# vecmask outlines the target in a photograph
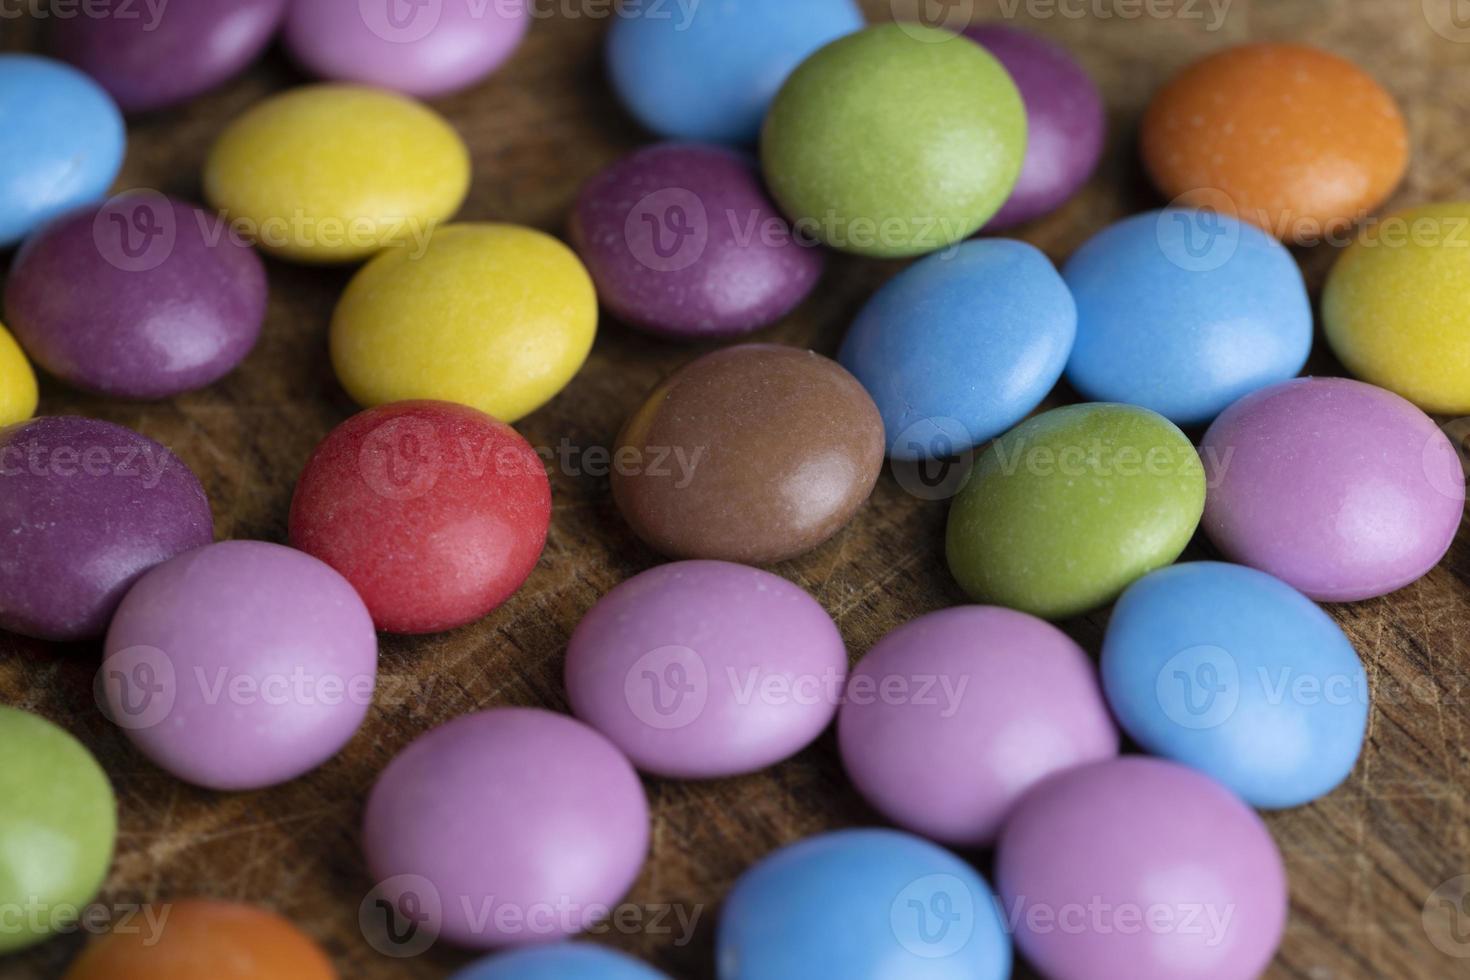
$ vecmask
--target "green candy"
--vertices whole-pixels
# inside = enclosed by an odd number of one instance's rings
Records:
[[[924,254],[969,238],[1005,203],[1019,175],[1026,148],[1026,115],[1019,92],[1006,70],[978,44],[950,32],[909,24],[887,24],[841,38],[816,52],[792,73],[773,102],[762,135],[763,169],[771,190],[800,237],[816,239],[833,248],[863,255],[892,258]]]
[[[117,807],[111,784],[90,752],[70,734],[43,718],[17,709],[0,706],[0,745],[6,757],[0,768],[0,955],[40,942],[57,926],[67,924],[97,893],[109,867],[116,837]]]
[[[1076,615],[1108,603],[1138,578],[1175,560],[1188,543],[1201,518],[1205,496],[1205,472],[1194,446],[1176,426],[1153,411],[1130,405],[1095,403],[1057,408],[1026,421],[984,450],[951,508],[947,531],[947,558],[960,586],[976,601],[1001,605],[1051,619]]]

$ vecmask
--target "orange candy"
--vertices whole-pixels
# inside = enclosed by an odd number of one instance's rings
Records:
[[[210,900],[193,900],[154,906],[130,920],[127,931],[119,929],[91,943],[65,974],[65,980],[307,980],[337,980],[337,972],[319,947],[284,918],[253,906]]]
[[[1141,137],[1143,161],[1159,191],[1178,203],[1215,208],[1250,222],[1287,241],[1309,244],[1341,233],[1390,195],[1407,167],[1408,141],[1404,120],[1392,97],[1370,75],[1338,56],[1305,45],[1261,43],[1232,48],[1195,62],[1171,80],[1155,97],[1144,118]]]

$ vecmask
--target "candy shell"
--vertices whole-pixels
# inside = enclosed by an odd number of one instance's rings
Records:
[[[9,331],[0,323],[0,426],[7,426],[29,419],[35,412],[38,400],[38,389],[36,377],[24,353]]]
[[[563,943],[549,946],[516,950],[491,956],[453,975],[452,980],[670,980],[666,975],[630,957],[604,947],[578,943]]]

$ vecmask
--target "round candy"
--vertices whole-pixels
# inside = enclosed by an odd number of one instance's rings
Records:
[[[1164,760],[1127,757],[1068,770],[1043,782],[1024,797],[1009,819],[999,842],[996,861],[997,886],[1021,952],[1042,975],[1077,980],[1178,980],[1183,974],[1198,980],[1253,980],[1263,973],[1282,937],[1287,913],[1287,883],[1280,853],[1260,818],[1225,788],[1195,771]]]
[[[1194,63],[1171,80],[1153,99],[1141,125],[1143,163],[1164,197],[1229,213],[1265,229],[1278,238],[1309,244],[1338,233],[1386,199],[1402,178],[1408,161],[1408,140],[1404,121],[1391,95],[1353,63],[1325,51],[1299,44],[1257,43],[1230,48]]]
[[[1425,205],[1393,214],[1341,253],[1328,277],[1322,297],[1323,329],[1331,348],[1350,372],[1364,380],[1396,392],[1428,412],[1458,415],[1470,414],[1470,330],[1465,327],[1466,310],[1470,308],[1470,202]]]
[[[934,251],[971,236],[1002,207],[1015,185],[1026,149],[1026,114],[1017,88],[999,62],[977,45],[951,33],[912,24],[876,26],[828,45],[796,69],[776,97],[764,126],[761,145],[764,172],[777,202],[802,232],[844,251],[876,257],[903,257]]]
[[[337,306],[330,328],[331,356],[339,381],[358,403],[367,406],[412,399],[444,399],[473,407],[510,424],[545,404],[568,384],[587,358],[597,327],[597,297],[589,276],[573,252],[553,238],[533,229],[497,224],[459,224],[438,229],[421,255],[399,248],[379,256],[352,279]]]
[[[950,509],[947,532],[947,561],[960,586],[976,601],[1006,606],[1054,620],[1106,605],[1135,579],[1178,558],[1198,525],[1205,499],[1204,468],[1192,444],[1172,423],[1147,409],[1118,404],[1080,404],[1055,409],[1030,419],[987,447]]]
[[[0,426],[6,426],[29,419],[35,412],[38,400],[38,389],[36,377],[25,355],[11,334],[0,323]]]
[[[1348,776],[1362,749],[1368,714],[1368,681],[1356,652],[1337,624],[1310,599],[1270,575],[1243,566],[1199,561],[1162,569],[1133,584],[1122,596],[1111,614],[1102,653],[1102,674],[1109,705],[1128,734],[1146,750],[1196,768],[1225,785],[1255,807],[1282,808],[1304,804],[1328,793]]]
[[[662,10],[646,4],[614,18],[607,36],[607,58],[612,85],[625,106],[645,127],[662,136],[727,143],[755,143],[768,107],[781,83],[800,62],[827,43],[864,27],[863,14],[852,0],[722,0],[718,3],[674,4]]]
[[[1022,224],[1055,210],[1076,193],[1090,177],[1100,157],[1104,144],[1106,121],[1103,100],[1091,78],[1065,48],[1045,38],[1004,25],[987,23],[967,28],[963,34],[988,50],[1011,76],[1023,99],[1027,123],[1027,144],[1021,173],[1007,202],[986,225],[986,231],[996,231]]]
[[[632,766],[608,740],[577,720],[539,709],[500,708],[462,716],[427,733],[394,758],[379,778],[367,802],[363,839],[368,863],[383,896],[444,940],[475,948],[537,944],[576,933],[599,921],[625,895],[639,873],[649,842],[649,816],[643,788]]]
[[[118,108],[105,91],[83,73],[58,61],[26,54],[0,52],[0,161],[0,249],[8,248],[52,217],[104,196],[122,166],[125,147],[124,123]]]
[[[1119,737],[1105,706],[1094,666],[1082,649],[1058,629],[1026,614],[996,607],[962,606],[923,616],[888,633],[854,668],[839,717],[839,742],[844,766],[858,789],[873,806],[900,826],[948,845],[975,848],[991,845],[1007,813],[1026,789],[1052,772],[1117,755]]]
[[[349,583],[323,562],[301,552],[266,542],[230,540],[183,554],[149,571],[128,591],[108,631],[99,681],[109,714],[144,755],[182,780],[212,789],[241,790],[277,785],[310,771],[336,754],[356,732],[370,705],[376,677],[377,643],[370,615]]]
[[[78,910],[92,900],[107,874],[116,837],[117,805],[109,780],[89,751],[70,734],[38,715],[0,705],[0,746],[4,747],[6,762],[0,769],[0,906],[9,913],[0,920],[0,956],[44,940],[53,931],[74,926]]]
[[[884,454],[882,419],[863,386],[838,364],[813,352],[780,346],[751,344],[727,348],[698,358],[658,386],[617,437],[611,486],[617,506],[636,534],[654,549],[670,557],[719,559],[754,564],[776,563],[815,548],[840,530],[867,500],[881,471]]]
[[[392,244],[399,251],[420,255],[436,225],[450,218],[465,199],[470,179],[469,153],[459,136],[443,118],[409,98],[367,87],[324,84],[297,88],[258,103],[229,125],[212,148],[204,172],[205,195],[236,231],[279,258],[313,262],[349,262],[363,259]]]
[[[1204,530],[1230,560],[1266,571],[1317,600],[1343,602],[1382,596],[1420,579],[1446,554],[1460,526],[1465,500],[1465,477],[1455,447],[1430,418],[1393,393],[1345,378],[1296,379],[1255,393],[1230,407],[1208,431],[1201,445],[1211,487],[1204,514]]]
[[[98,420],[73,417],[45,417],[0,430],[0,527],[7,529],[0,537],[0,628],[40,639],[67,642],[100,637],[129,586],[146,570],[176,555],[210,543],[213,533],[209,502],[196,476],[164,446],[124,427]]]
[[[337,980],[338,974],[321,948],[287,920],[267,910],[240,903],[203,899],[191,899],[151,908],[138,915],[129,928],[119,928],[92,942],[66,972],[64,980],[196,980],[205,976],[221,980]]]
[[[1025,242],[995,239],[963,243],[953,251],[927,257],[887,282],[864,307],[844,340],[838,359],[871,393],[884,419],[889,456],[903,460],[942,458],[957,454],[1011,429],[1044,399],[1061,375],[1075,337],[1076,306],[1065,284],[1045,255]]]
[[[591,609],[574,632],[567,651],[566,680],[572,711],[611,739],[641,770],[672,778],[724,777],[756,771],[790,757],[817,737],[834,717],[847,673],[847,653],[841,634],[822,606],[803,589],[776,575],[746,566],[716,561],[687,561],[655,567],[614,588]]]
[[[572,238],[595,280],[600,301],[617,317],[634,326],[676,339],[699,339],[738,335],[773,323],[795,308],[814,288],[824,265],[821,251],[801,244],[767,197],[751,161],[724,148],[686,144],[664,144],[646,148],[600,172],[583,186],[572,219]]]
[[[526,579],[542,554],[551,514],[550,489],[542,460],[516,431],[474,409],[444,402],[403,402],[368,410],[342,423],[318,446],[296,487],[290,514],[291,545],[326,562],[345,576],[362,597],[378,629],[394,633],[427,633],[445,630],[479,619],[508,599]]]
[[[666,975],[632,958],[605,947],[578,943],[565,943],[548,946],[517,950],[489,957],[455,974],[451,980],[668,980]]]
[[[953,980],[1005,980],[1010,974],[1013,952],[991,888],[967,863],[939,846],[902,832],[867,828],[826,833],[789,845],[761,860],[739,879],[722,906],[717,938],[719,980],[808,980],[815,977],[893,977]]]
[[[193,0],[130,4],[115,0],[100,15],[85,11],[77,16],[54,18],[51,40],[58,55],[91,75],[128,112],[145,112],[179,104],[218,86],[244,70],[267,46],[285,14],[288,0]]]
[[[285,26],[284,41],[293,56],[306,70],[321,77],[392,89],[422,97],[439,96],[472,85],[494,71],[519,45],[531,22],[526,0],[419,0],[399,8],[396,0],[293,0]]]
[[[1181,426],[1204,425],[1246,393],[1295,376],[1305,364],[1313,341],[1312,308],[1301,273],[1288,249],[1257,228],[1213,211],[1169,209],[1136,215],[1108,227],[1087,241],[1064,266],[1063,275],[1077,304],[1077,339],[1066,368],[1068,381],[1088,400],[1125,402],[1149,408]]]
[[[163,398],[206,386],[233,370],[249,353],[258,339],[266,311],[267,287],[264,265],[246,244],[220,232],[217,216],[152,191],[117,196],[101,206],[89,206],[52,222],[27,241],[18,254],[5,291],[5,306],[18,339],[43,368],[76,387],[116,397],[143,399]]]

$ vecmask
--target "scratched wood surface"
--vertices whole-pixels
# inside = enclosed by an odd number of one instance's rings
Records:
[[[346,978],[442,977],[469,958],[442,945],[412,960],[390,960],[371,950],[358,929],[357,907],[372,886],[358,854],[358,825],[367,788],[394,753],[437,722],[490,705],[539,705],[566,710],[560,674],[565,643],[578,618],[610,587],[660,560],[632,538],[612,508],[605,479],[578,470],[552,473],[556,507],[546,553],[524,590],[488,620],[439,637],[382,639],[380,695],[361,731],[338,757],[306,777],[268,791],[226,795],[191,788],[155,769],[99,714],[91,695],[98,645],[59,648],[0,634],[0,699],[54,719],[87,743],[113,778],[120,800],[121,837],[101,901],[121,904],[204,895],[258,902],[283,912],[322,942]],[[1465,694],[1470,673],[1470,538],[1464,537],[1429,577],[1389,598],[1332,609],[1364,657],[1376,697],[1365,755],[1349,782],[1321,803],[1267,818],[1289,864],[1293,914],[1271,978],[1432,978],[1470,975],[1470,932],[1470,915],[1437,898],[1459,898],[1457,876],[1470,874],[1470,705]],[[1452,19],[1451,0],[1298,0],[1284,1],[996,0],[975,4],[979,18],[1009,17],[1068,43],[1098,80],[1109,103],[1111,138],[1101,169],[1081,196],[1021,234],[1059,261],[1108,222],[1159,203],[1141,176],[1134,151],[1137,121],[1149,95],[1172,71],[1204,53],[1249,39],[1304,39],[1350,55],[1386,83],[1407,110],[1414,164],[1394,203],[1470,196],[1470,23]],[[314,444],[353,410],[329,370],[324,327],[350,272],[270,264],[271,303],[263,341],[239,371],[206,391],[152,405],[94,399],[44,381],[42,412],[95,415],[136,428],[174,448],[204,480],[214,506],[218,536],[283,540],[291,487]],[[579,182],[648,138],[623,116],[602,82],[600,4],[557,0],[504,71],[472,90],[436,103],[472,146],[475,182],[461,217],[519,222],[560,233]],[[680,928],[613,931],[600,940],[641,954],[678,977],[710,977],[717,904],[739,872],[776,847],[822,830],[879,822],[846,784],[830,733],[792,760],[758,776],[706,783],[647,780],[654,821],[651,855],[629,902],[645,907],[671,905],[696,922],[691,940],[680,942]],[[810,590],[836,618],[855,658],[901,621],[963,600],[941,562],[943,504],[910,497],[889,473],[853,525],[824,547],[776,570]],[[649,340],[605,320],[588,366],[557,400],[519,425],[535,446],[603,447],[653,383],[700,351]],[[243,78],[181,110],[135,120],[121,187],[149,186],[196,199],[205,149],[230,119],[264,96],[304,81],[277,50]],[[832,352],[856,309],[899,265],[839,259],[809,302],[762,338]],[[55,978],[82,944],[73,934],[0,962],[0,977]],[[36,47],[36,23],[0,19],[0,48]],[[1086,648],[1097,651],[1106,611],[1066,625]],[[1324,248],[1300,254],[1315,296],[1333,254]],[[889,17],[887,0],[869,0],[874,19]],[[1315,371],[1337,370],[1319,353]]]

